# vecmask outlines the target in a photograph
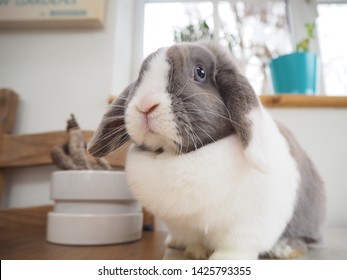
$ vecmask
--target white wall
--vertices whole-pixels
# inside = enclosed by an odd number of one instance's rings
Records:
[[[131,68],[132,36],[133,8],[134,0],[113,0],[108,2],[105,27],[101,29],[42,29],[12,30],[8,31],[0,30],[0,88],[7,87],[16,91],[20,96],[20,101],[15,130],[17,134],[42,132],[65,129],[66,121],[69,117],[70,113],[74,113],[80,125],[84,129],[95,130],[107,105],[107,99],[110,94],[115,94],[130,82]],[[14,172],[8,171],[7,184],[12,186],[6,187],[5,200],[4,204],[10,207],[18,207],[49,203],[48,194],[49,176],[54,167],[27,168]]]
[[[341,109],[334,109],[330,108],[326,109],[288,109],[280,108],[280,109],[270,109],[271,114],[279,121],[286,125],[296,136],[302,146],[314,162],[326,185],[327,203],[328,212],[327,217],[328,224],[332,226],[347,226],[347,131],[347,108]]]
[[[131,32],[131,25],[132,19],[129,15],[129,10],[132,6],[132,1],[123,0],[119,1],[109,1],[106,16],[106,23],[104,29],[73,29],[41,30],[34,29],[10,31],[0,31],[0,86],[12,88],[19,93],[21,99],[16,128],[16,133],[29,133],[63,129],[70,113],[74,112],[83,129],[94,129],[107,104],[107,97],[112,94],[113,76],[120,87],[124,87],[128,82],[130,73],[129,62],[131,57],[129,43],[122,43],[124,37]]]
[[[19,93],[21,98],[15,133],[31,133],[64,129],[66,120],[71,112],[75,114],[81,126],[85,129],[95,129],[106,107],[108,95],[117,93],[129,83],[133,72],[132,50],[137,41],[133,31],[134,0],[108,1],[107,22],[103,30],[54,30],[0,31],[0,87],[10,87]],[[273,115],[291,129],[312,158],[326,183],[328,200],[328,224],[336,226],[347,225],[347,132],[346,127],[347,109],[281,109],[270,109]],[[8,173],[8,182],[11,186],[6,189],[5,205],[12,207],[30,206],[50,203],[49,196],[49,179],[54,167],[26,168],[19,171]]]

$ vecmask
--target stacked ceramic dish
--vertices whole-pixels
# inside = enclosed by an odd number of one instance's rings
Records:
[[[55,202],[53,211],[48,214],[47,233],[47,241],[54,243],[72,245],[90,245],[113,244],[134,241],[140,239],[142,235],[142,226],[143,216],[140,205],[133,197],[127,186],[124,171],[110,171],[82,170],[80,171],[57,171],[52,174],[51,183],[51,198]]]

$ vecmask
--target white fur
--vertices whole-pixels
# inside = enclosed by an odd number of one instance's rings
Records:
[[[293,214],[297,190],[300,178],[295,162],[290,153],[288,145],[270,116],[261,105],[246,116],[252,125],[251,130],[251,140],[244,151],[237,133],[187,154],[176,155],[174,142],[180,143],[172,108],[170,95],[167,91],[169,65],[166,61],[166,48],[154,56],[125,111],[125,120],[127,132],[138,145],[144,144],[154,150],[163,147],[164,152],[160,154],[140,149],[133,145],[128,152],[126,170],[128,182],[134,194],[145,207],[166,221],[170,230],[170,236],[167,242],[169,246],[185,247],[187,255],[195,258],[228,259],[253,259],[272,248],[281,235]],[[157,106],[151,113],[146,114],[152,106]]]
[[[128,182],[133,192],[143,205],[155,214],[162,217],[167,223],[173,238],[176,244],[183,244],[189,251],[193,248],[199,248],[197,255],[202,255],[202,246],[213,252],[211,259],[221,259],[255,258],[261,253],[269,250],[277,241],[292,215],[295,203],[296,193],[299,183],[299,176],[294,159],[291,157],[287,143],[266,111],[259,107],[248,116],[253,123],[255,132],[259,119],[263,129],[258,136],[257,145],[253,143],[249,150],[244,152],[238,137],[234,135],[205,146],[195,151],[177,156],[169,152],[158,154],[146,151],[142,151],[133,146],[128,151],[126,170]],[[266,172],[260,172],[249,159],[254,155],[266,155]],[[187,252],[193,256],[194,252]]]
[[[270,137],[275,133],[276,133],[277,127],[273,125],[269,125],[271,122],[271,118],[268,114],[264,113],[264,110],[261,106],[259,109],[252,112],[246,117],[250,119],[252,124],[251,131],[252,138],[245,150],[245,154],[250,163],[257,169],[262,172],[267,172],[271,163],[268,159],[267,151],[272,149],[267,146],[273,144]]]
[[[135,91],[135,95],[128,104],[125,114],[125,121],[128,132],[136,143],[145,145],[155,150],[163,147],[167,150],[175,150],[174,141],[179,141],[177,130],[174,120],[174,116],[171,109],[171,100],[166,88],[168,81],[168,77],[164,74],[169,72],[169,65],[166,61],[166,49],[162,49],[153,58],[149,66],[149,70],[144,72],[141,83]],[[156,109],[147,116],[145,114],[153,105],[158,105]]]
[[[297,254],[289,244],[288,241],[288,239],[284,238],[279,240],[276,243],[268,253],[271,257],[273,257],[282,259],[286,259],[290,258],[296,254]]]

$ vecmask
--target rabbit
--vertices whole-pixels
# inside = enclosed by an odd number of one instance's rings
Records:
[[[88,146],[89,154],[100,158],[130,141],[131,145],[127,153],[125,171],[130,189],[143,206],[166,222],[169,232],[166,242],[167,247],[183,249],[186,256],[196,259],[256,259],[260,257],[281,258],[297,258],[307,251],[309,243],[321,241],[325,215],[325,196],[324,185],[314,165],[288,129],[274,120],[262,105],[247,79],[241,74],[232,55],[217,43],[209,42],[179,43],[159,50],[146,57],[142,65],[137,80],[128,86],[110,106]]]

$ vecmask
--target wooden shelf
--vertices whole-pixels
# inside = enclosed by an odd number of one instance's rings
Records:
[[[4,134],[0,135],[0,168],[11,168],[52,164],[52,160],[50,154],[51,150],[54,145],[58,145],[63,143],[67,140],[67,135],[66,131],[54,131],[36,134],[16,135]],[[125,157],[127,149],[127,145],[123,148],[116,152],[109,154],[106,158],[113,167],[122,168],[124,167]],[[84,138],[88,141],[93,136],[93,131],[83,131]]]
[[[264,106],[269,108],[276,107],[274,108],[287,107],[306,107],[310,108],[321,107],[344,108],[347,108],[347,97],[333,96],[316,96],[293,94],[279,94],[277,95],[260,95],[260,99]]]

